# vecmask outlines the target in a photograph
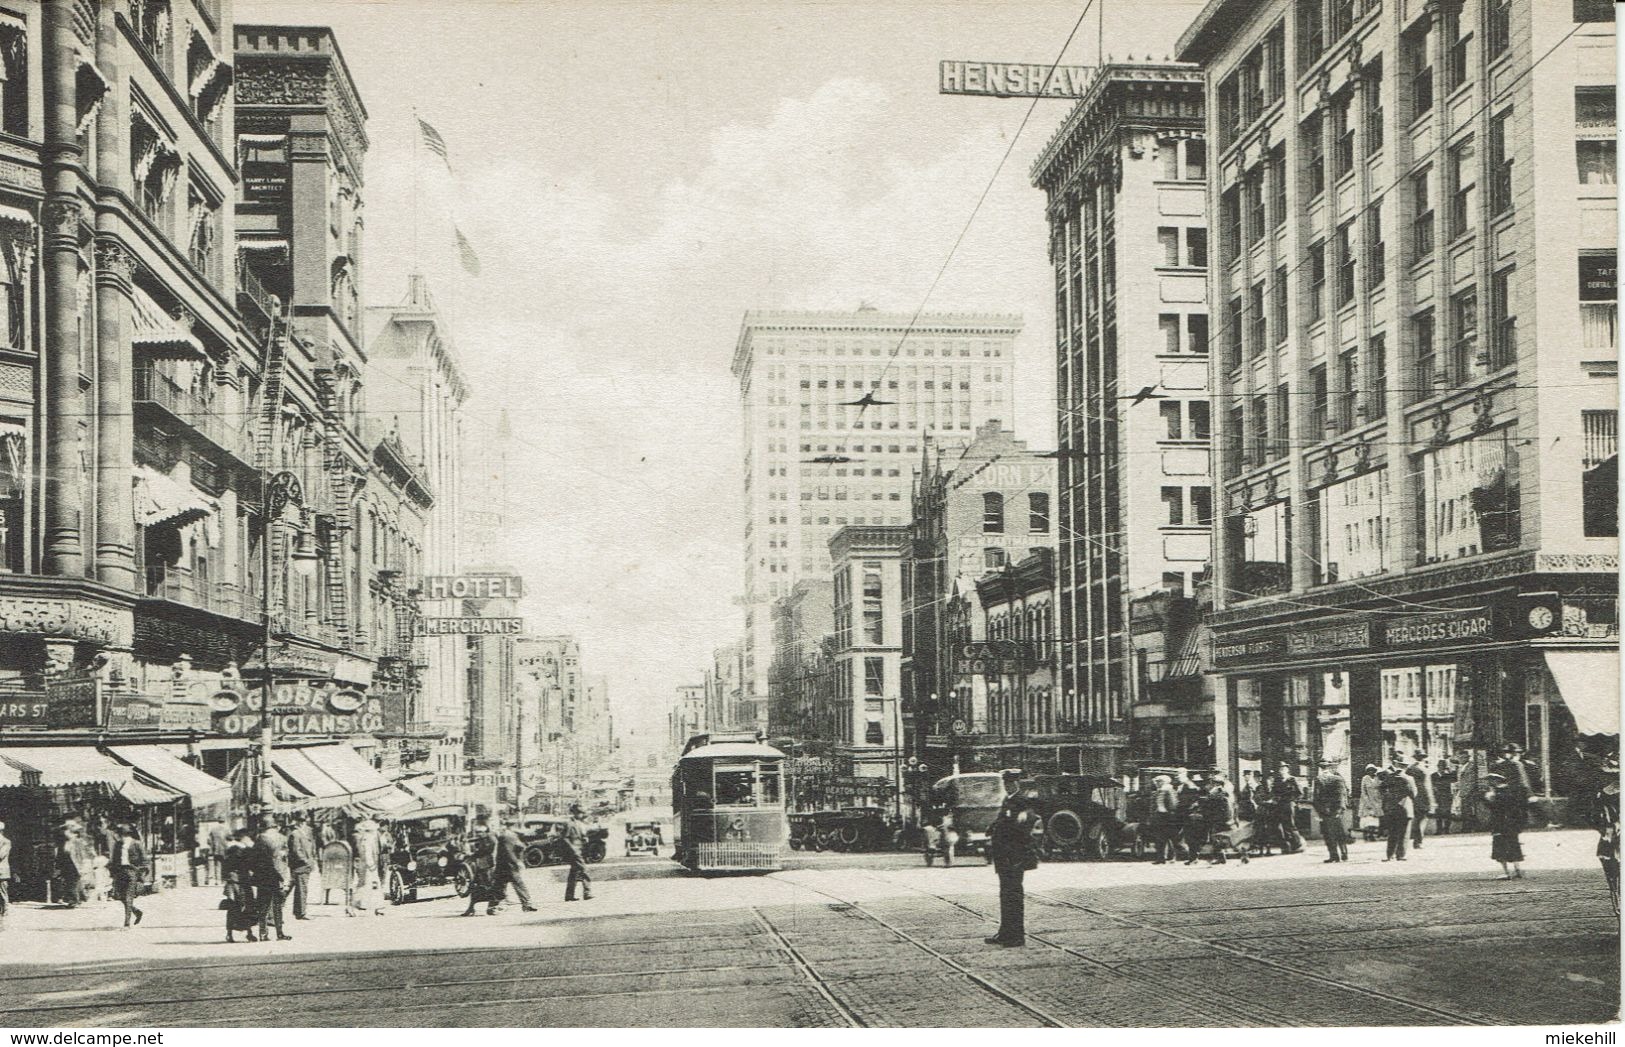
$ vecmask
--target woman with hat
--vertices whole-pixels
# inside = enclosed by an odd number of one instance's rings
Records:
[[[1486,788],[1484,801],[1489,811],[1489,822],[1492,835],[1492,859],[1500,863],[1503,870],[1502,879],[1524,878],[1520,866],[1524,860],[1519,835],[1525,823],[1525,803],[1517,787],[1501,774],[1492,772],[1485,777]]]
[[[1375,763],[1368,763],[1360,783],[1357,812],[1359,819],[1359,826],[1366,842],[1374,842],[1378,839],[1381,829],[1383,808],[1380,790],[1379,769]]]

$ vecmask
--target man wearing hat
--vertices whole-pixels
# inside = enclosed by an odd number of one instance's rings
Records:
[[[995,935],[985,939],[985,943],[1011,947],[1025,946],[1024,909],[1024,872],[1037,867],[1037,852],[1032,838],[1036,817],[1020,788],[1021,772],[1017,769],[1007,769],[1002,774],[1005,797],[997,815],[989,827],[989,850],[999,880],[1000,894],[1000,927]]]
[[[1414,816],[1411,822],[1410,833],[1410,840],[1413,847],[1418,850],[1423,846],[1424,826],[1426,819],[1432,816],[1437,803],[1432,781],[1427,768],[1425,752],[1415,751],[1404,771],[1415,782],[1416,794],[1414,805]]]
[[[577,885],[581,886],[582,900],[591,900],[591,880],[586,868],[584,857],[586,847],[588,827],[584,819],[584,812],[579,804],[571,804],[569,810],[570,817],[560,842],[560,851],[569,865],[565,898],[567,902],[575,902]]]
[[[1343,813],[1349,806],[1349,786],[1338,771],[1334,760],[1324,759],[1320,761],[1321,772],[1313,784],[1312,799],[1329,856],[1324,863],[1338,863],[1348,861],[1348,833],[1343,823]]]
[[[532,903],[523,876],[524,867],[523,856],[524,845],[517,832],[515,819],[505,818],[496,846],[490,900],[487,907],[487,915],[495,915],[500,912],[505,901],[507,887],[512,886],[515,897],[520,901],[522,911],[529,912],[537,911]]]
[[[1508,741],[1500,750],[1501,758],[1490,767],[1490,772],[1499,775],[1505,779],[1504,792],[1518,796],[1520,802],[1527,803],[1534,792],[1527,767],[1522,760],[1523,749],[1515,743]]]
[[[293,826],[287,841],[288,862],[292,879],[292,906],[294,918],[300,921],[308,920],[307,905],[310,877],[317,864],[317,851],[315,841],[307,815],[300,813],[293,816]]]

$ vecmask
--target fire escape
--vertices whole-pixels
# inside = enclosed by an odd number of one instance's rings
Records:
[[[341,364],[336,367],[320,369],[316,375],[321,411],[324,442],[323,466],[329,497],[329,525],[325,550],[326,605],[337,647],[351,648],[352,634],[345,552],[352,525],[350,505],[353,487],[352,471],[345,449],[345,432],[338,389],[349,373],[348,366]]]

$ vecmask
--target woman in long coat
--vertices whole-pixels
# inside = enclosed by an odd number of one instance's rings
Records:
[[[226,841],[224,853],[219,857],[226,919],[226,943],[235,943],[234,931],[243,930],[249,942],[258,941],[254,932],[257,909],[253,880],[253,865],[250,833],[240,830]]]
[[[1359,826],[1367,843],[1375,841],[1381,828],[1382,809],[1382,800],[1376,764],[1368,764],[1361,780],[1358,807]]]
[[[1489,813],[1489,824],[1492,837],[1492,859],[1500,863],[1503,870],[1502,879],[1524,878],[1520,866],[1525,859],[1521,848],[1520,833],[1526,822],[1526,803],[1519,787],[1511,786],[1503,775],[1492,773],[1485,776],[1486,786],[1484,801]]]

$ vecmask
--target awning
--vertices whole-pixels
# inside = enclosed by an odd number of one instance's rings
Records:
[[[422,801],[402,788],[392,786],[390,790],[346,805],[346,810],[353,815],[375,815],[386,818],[393,818],[409,812],[415,815],[423,806]]]
[[[1584,734],[1616,735],[1620,733],[1619,653],[1616,649],[1606,650],[1549,650],[1545,652],[1546,663],[1565,704],[1574,718],[1578,732]]]
[[[145,527],[167,522],[179,527],[216,512],[217,504],[189,486],[146,466],[137,466],[134,471],[135,494],[134,507],[137,521]]]
[[[170,803],[183,799],[182,795],[168,789],[146,784],[135,778],[118,787],[117,792],[128,802],[137,806],[150,806]]]
[[[110,746],[113,757],[137,770],[137,781],[143,781],[189,797],[196,808],[224,802],[230,800],[230,785],[187,764],[159,745]]]
[[[272,765],[277,774],[290,788],[278,791],[286,794],[285,801],[291,809],[347,806],[373,801],[391,802],[389,794],[402,792],[395,785],[383,777],[347,745],[334,744],[272,750]],[[410,802],[418,801],[404,793]]]
[[[39,787],[51,788],[75,785],[102,784],[117,788],[133,779],[130,768],[113,760],[93,747],[85,746],[23,746],[0,748],[0,760],[22,771],[25,777],[36,774]]]

